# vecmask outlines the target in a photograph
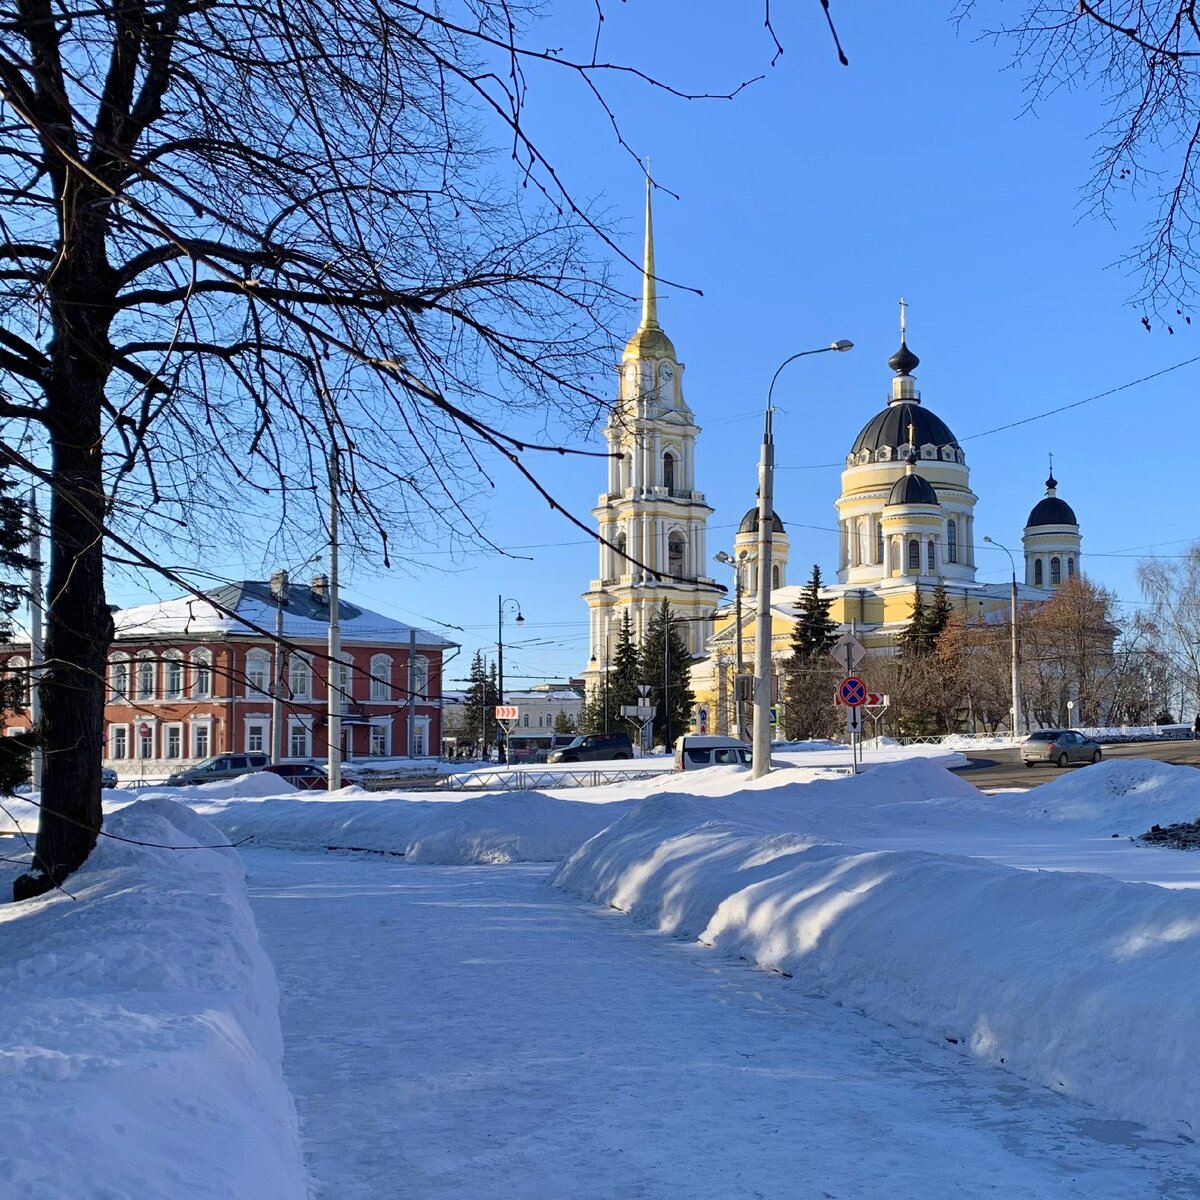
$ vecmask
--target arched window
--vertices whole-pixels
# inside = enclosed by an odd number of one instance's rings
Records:
[[[1075,575],[1075,565],[1073,557],[1069,557],[1067,561],[1067,572],[1068,580],[1074,579]]]
[[[113,702],[125,702],[129,699],[130,679],[130,664],[126,655],[121,654],[113,657],[110,667],[110,697]]]
[[[429,682],[429,660],[424,656],[419,655],[413,658],[413,690],[416,695],[423,697],[428,690]]]
[[[182,655],[176,651],[169,651],[164,656],[164,695],[166,699],[178,699],[183,696],[184,686],[184,666]]]
[[[668,573],[675,576],[680,576],[684,574],[684,566],[685,544],[681,535],[677,532],[669,535],[668,544]]]
[[[7,674],[16,681],[15,697],[19,697],[21,706],[27,705],[31,698],[31,674],[28,669],[27,660],[22,656],[14,656],[7,661],[6,668]]]
[[[777,564],[772,564],[772,589],[778,589],[781,585],[781,577],[780,566]]]
[[[138,655],[136,692],[138,700],[148,700],[155,698],[156,664],[151,653],[147,651]]]
[[[288,679],[290,694],[295,698],[307,698],[310,692],[311,684],[311,666],[309,661],[304,655],[294,654],[289,657],[289,672]]]
[[[669,452],[664,452],[662,459],[663,485],[667,490],[669,495],[674,495],[675,489],[675,456]]]
[[[1052,557],[1050,561],[1050,582],[1051,586],[1058,586],[1061,582],[1061,560],[1057,557]]]
[[[374,701],[387,701],[391,699],[392,677],[392,661],[390,656],[380,654],[372,657],[370,663],[371,680],[370,685],[370,699]]]
[[[264,695],[269,693],[272,674],[271,665],[272,661],[269,652],[261,649],[252,649],[247,653],[246,672],[246,689],[247,695]]]
[[[920,550],[919,541],[915,539],[910,539],[908,543],[907,555],[908,573],[920,574]]]
[[[1039,587],[1043,586],[1044,579],[1043,566],[1043,561],[1039,558],[1034,561],[1034,585]]]
[[[947,521],[947,542],[946,561],[952,564],[958,562],[957,551],[957,526],[954,520]]]
[[[930,538],[927,545],[927,567],[929,575],[935,575],[937,571],[936,556],[936,545],[934,539]]]
[[[192,698],[209,698],[212,693],[212,657],[210,652],[206,650],[197,650],[192,653]]]
[[[617,569],[619,573],[627,573],[627,565],[628,561],[626,557],[627,539],[626,533],[622,532],[617,534],[615,541],[618,558]]]
[[[884,560],[884,540],[882,527],[882,523],[876,523],[875,532],[875,560],[877,564],[883,564]]]

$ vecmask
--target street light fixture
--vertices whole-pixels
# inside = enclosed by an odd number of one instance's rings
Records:
[[[503,647],[503,629],[506,604],[515,606],[516,612],[515,623],[520,624],[524,623],[524,619],[519,601],[512,598],[505,598],[498,596],[498,650],[497,671],[498,679],[497,684],[498,704],[502,705],[504,701],[504,670]],[[505,762],[511,765],[510,741],[506,730],[505,741]]]
[[[1020,689],[1018,647],[1018,593],[1015,563],[1011,551],[1004,545],[985,535],[982,541],[1002,549],[1009,557],[1011,572],[1011,643],[1010,647],[1011,669],[1012,737],[1015,745],[1020,734]]]
[[[736,668],[735,689],[736,735],[738,739],[745,740],[744,700],[740,688],[744,672],[742,614],[742,562],[745,554],[736,559],[725,551],[720,551],[713,557],[716,561],[733,568],[735,573]]]
[[[758,510],[758,551],[757,610],[755,631],[755,684],[751,779],[761,778],[770,771],[771,639],[770,600],[772,577],[773,491],[774,455],[772,425],[772,399],[774,386],[782,370],[796,359],[829,351],[844,352],[854,348],[851,341],[842,339],[820,348],[799,352],[784,360],[771,379],[764,416],[764,431],[759,467]]]

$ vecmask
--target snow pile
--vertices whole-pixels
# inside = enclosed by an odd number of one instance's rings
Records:
[[[1002,813],[1003,798],[987,798],[928,763],[880,766],[866,776],[703,797],[677,793],[654,796],[577,850],[555,873],[551,882],[570,892],[625,911],[643,923],[795,977],[803,988],[986,1060],[1031,1080],[1101,1106],[1112,1114],[1194,1138],[1200,1091],[1194,1064],[1200,1052],[1200,889],[1174,890],[1089,874],[1021,870],[977,859],[888,847],[888,829],[901,840],[915,827],[958,826],[973,804],[984,831],[1007,821],[1031,833],[1034,824],[1060,839],[1072,821],[1085,827],[1145,821],[1148,809],[1192,804],[1196,790],[1166,778],[1161,764],[1116,762],[1086,769],[1028,794],[1026,811]],[[840,793],[843,824],[875,832],[876,848],[864,849],[813,831],[832,824]],[[1191,875],[1200,884],[1200,862]]]
[[[65,1200],[86,1196],[124,1200],[189,1195],[244,1200],[307,1194],[293,1102],[283,1080],[276,976],[258,941],[236,852],[216,849],[162,850],[102,839],[86,865],[68,880],[70,893],[0,908],[0,1170],[6,1195]],[[137,803],[106,820],[106,830],[124,837],[180,847],[210,846],[225,841],[211,825],[178,803],[162,799]]]
[[[251,837],[255,845],[304,850],[342,849],[367,850],[400,855],[414,862],[454,865],[520,862],[556,862],[623,814],[636,801],[611,799],[609,804],[560,799],[538,792],[471,794],[465,800],[450,792],[438,800],[378,792],[369,798],[343,799],[344,793],[307,793],[304,798],[255,801],[203,799],[188,794],[184,797],[234,842]]]

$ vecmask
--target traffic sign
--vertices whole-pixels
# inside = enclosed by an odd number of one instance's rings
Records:
[[[862,644],[850,633],[845,633],[834,643],[830,650],[830,654],[834,659],[848,674],[852,674],[866,655],[866,651]]]
[[[139,725],[139,735],[144,738],[149,737],[152,731],[151,726],[147,723],[144,722]]]
[[[622,705],[620,708],[620,715],[624,717],[629,717],[641,720],[648,720],[654,717],[657,711],[657,705]]]
[[[645,683],[636,685],[638,693],[642,700],[646,700],[649,696],[653,686]]]
[[[697,711],[698,732],[701,734],[708,734],[708,729],[709,713],[708,708],[704,706],[700,706]]]
[[[846,728],[848,733],[853,735],[862,733],[863,725],[863,715],[861,706],[847,706],[846,711]]]
[[[507,720],[516,720],[519,714],[519,710],[518,706],[497,705],[494,710],[495,719],[500,721]]]
[[[884,694],[867,692],[864,700],[863,705],[867,707],[877,707],[886,706],[888,702],[888,697]],[[844,703],[839,690],[835,695],[834,704],[841,707]]]
[[[868,694],[863,680],[859,677],[851,675],[841,681],[838,690],[838,694],[843,704],[850,707],[856,707],[864,705]]]

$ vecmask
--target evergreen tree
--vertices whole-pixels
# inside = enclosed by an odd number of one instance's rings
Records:
[[[574,719],[564,711],[560,709],[555,718],[553,730],[555,734],[572,734],[576,732],[576,723]]]
[[[901,635],[899,641],[902,656],[908,658],[918,656],[929,648],[927,612],[925,610],[919,585],[914,588],[913,608],[909,624]]]
[[[690,727],[694,698],[690,685],[691,655],[671,613],[669,602],[664,599],[659,609],[652,614],[645,638],[640,648],[639,665],[640,682],[651,685],[650,703],[657,706],[653,727],[654,743],[669,746]]]
[[[465,697],[464,731],[485,756],[494,738],[497,728],[493,710],[498,702],[498,690],[495,664],[491,664],[490,670],[481,653],[477,651],[473,658],[469,678],[470,682]]]
[[[797,604],[797,620],[793,630],[790,656],[783,667],[783,696],[782,733],[789,740],[831,736],[836,730],[839,715],[833,703],[833,693],[840,671],[828,654],[837,637],[839,625],[829,617],[833,600],[821,596],[822,583],[819,566],[814,564],[811,577]]]
[[[631,616],[627,609],[620,625],[609,673],[610,703],[610,728],[616,729],[625,727],[616,723],[620,718],[620,706],[636,705],[639,699],[638,684],[644,682],[641,676],[638,647],[635,640]]]
[[[938,640],[950,621],[953,611],[944,583],[939,581],[932,594],[930,606],[925,623],[926,650],[934,650]]]

